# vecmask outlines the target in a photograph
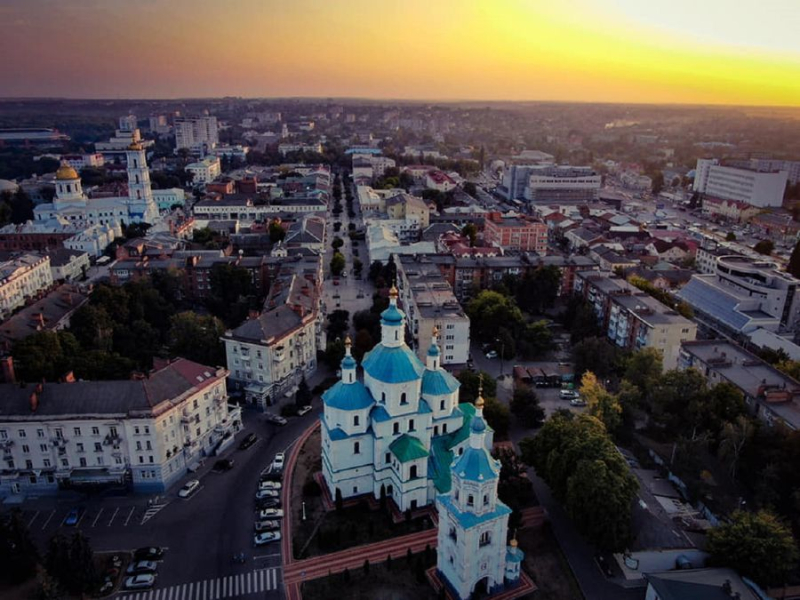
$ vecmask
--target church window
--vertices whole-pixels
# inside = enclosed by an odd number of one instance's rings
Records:
[[[442,433],[445,434],[447,433],[447,425],[446,423],[442,425]]]
[[[467,506],[471,506],[470,507],[474,506],[474,496],[471,494],[469,494],[467,500]]]
[[[353,419],[353,425],[355,426],[359,426],[359,422],[360,420],[358,415],[355,415]]]
[[[391,453],[387,452],[386,454],[385,452],[385,462],[386,464],[390,464],[391,462]]]
[[[354,454],[360,454],[360,442],[355,442],[354,445]]]
[[[399,340],[399,332],[397,331],[395,331],[395,340]]]
[[[454,564],[454,558],[451,554],[449,558],[451,564]]]
[[[484,506],[488,506],[489,502],[489,498],[488,494],[485,494],[483,498],[483,504]]]
[[[434,436],[438,436],[439,429],[438,426],[434,426]]]
[[[354,486],[353,489],[353,493],[354,495],[358,493],[358,489],[357,486]]]
[[[410,478],[413,479],[417,478],[417,465],[412,465],[410,468]]]
[[[450,539],[454,541],[455,543],[457,540],[457,535],[455,527],[450,526],[449,535]]]
[[[409,431],[414,431],[415,429],[415,423],[414,419],[410,419],[409,421],[408,428]]]
[[[407,393],[403,392],[400,397],[400,403],[401,405],[406,404],[408,403],[406,394]]]
[[[445,408],[445,400],[441,400],[440,403],[440,410],[444,410]]]
[[[464,448],[462,447],[460,448],[459,449],[459,456],[463,454],[464,450]]]
[[[458,501],[459,497],[459,493],[458,489],[455,489],[454,496],[455,500]]]
[[[481,547],[491,544],[491,535],[489,531],[486,531],[481,534],[479,544],[480,548]]]
[[[386,402],[386,393],[384,392],[382,392],[381,397],[381,402],[384,403]]]
[[[399,423],[395,422],[393,426],[393,432],[394,434],[398,434],[399,432]]]

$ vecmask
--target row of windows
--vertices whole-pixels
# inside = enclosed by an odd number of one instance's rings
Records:
[[[53,465],[49,458],[44,458],[42,461],[42,468],[51,468]],[[70,465],[68,458],[61,458],[60,463],[61,467],[69,469]],[[95,462],[97,466],[105,466],[105,460],[103,456],[97,456]],[[79,457],[79,467],[88,467],[88,461],[86,457]],[[12,470],[16,468],[14,459],[6,459],[7,468]],[[34,464],[32,460],[26,459],[24,468],[30,470],[34,469]],[[123,459],[118,456],[114,458],[114,463],[119,465],[123,464]],[[153,457],[149,457],[151,458],[150,462],[153,462]],[[142,461],[140,456],[140,463]]]
[[[46,437],[46,433],[45,429],[40,428],[36,430],[36,437],[42,439]],[[63,439],[63,429],[57,427],[54,431],[55,438]],[[9,439],[9,431],[4,429],[0,431],[0,439],[4,440]],[[19,429],[17,434],[20,439],[24,439],[27,438],[27,431],[24,429]],[[114,425],[109,428],[109,434],[114,437],[118,436],[117,428]],[[91,427],[91,435],[96,436],[101,435],[99,427]],[[76,436],[82,436],[82,431],[80,427],[73,427],[73,434]],[[145,427],[145,433],[149,435],[149,427]],[[139,434],[139,428],[135,427],[135,433]]]

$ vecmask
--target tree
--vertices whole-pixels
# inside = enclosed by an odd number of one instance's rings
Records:
[[[477,373],[467,370],[463,370],[456,376],[460,383],[459,396],[461,402],[465,402],[474,403],[478,396],[478,389],[482,382],[484,397],[488,396],[492,397],[496,395],[496,382],[492,376],[485,372]]]
[[[476,297],[469,301],[466,311],[471,321],[473,328],[472,332],[477,340],[485,342],[493,342],[502,327],[512,331],[519,329],[524,321],[522,313],[512,298],[508,298],[495,291],[484,290]]]
[[[475,183],[469,181],[464,183],[463,187],[463,191],[467,194],[475,198],[477,194],[477,188]]]
[[[721,458],[727,459],[730,464],[730,474],[732,478],[736,477],[738,464],[744,447],[752,437],[754,432],[754,426],[751,420],[745,415],[740,415],[735,422],[726,422],[722,431],[719,451]]]
[[[574,365],[574,373],[576,378],[582,376],[584,372],[591,371],[599,377],[604,379],[610,376],[613,370],[616,358],[616,349],[605,340],[595,337],[590,337],[582,340],[573,346],[571,352]]]
[[[795,277],[800,277],[800,240],[797,241],[791,255],[787,267],[787,271]]]
[[[171,356],[186,358],[204,365],[213,366],[223,365],[225,356],[221,339],[225,332],[225,325],[218,319],[210,315],[200,315],[194,312],[186,311],[174,315],[170,320],[170,328],[167,334],[169,352]]]
[[[247,268],[229,263],[222,263],[213,265],[210,274],[210,293],[206,301],[206,305],[212,314],[222,319],[229,327],[233,327],[245,320],[251,305],[255,306],[255,292],[250,271]]]
[[[642,394],[647,395],[661,376],[663,369],[663,358],[661,352],[654,348],[647,347],[638,350],[630,354],[624,361],[624,367],[623,378],[638,388]]]
[[[728,232],[725,237],[725,240],[730,242],[735,241],[736,241],[736,237],[735,233],[731,232]]]
[[[485,399],[485,404],[483,412],[487,423],[495,432],[497,438],[503,439],[507,438],[510,424],[510,412],[507,406],[493,397],[487,396]]]
[[[339,339],[332,341],[328,341],[324,355],[324,360],[329,367],[333,369],[338,369],[341,362],[345,355],[345,345],[343,340]]]
[[[798,557],[797,546],[788,527],[781,523],[774,514],[766,511],[753,512],[737,511],[732,515],[731,522],[709,530],[707,540],[707,549],[711,555],[711,562],[715,565],[726,566],[764,586],[777,586],[785,583],[789,572],[795,567]]]
[[[467,223],[462,229],[462,235],[469,238],[470,246],[474,247],[476,243],[478,230],[474,223]]]
[[[341,309],[337,309],[328,314],[327,333],[329,337],[334,339],[343,337],[349,328],[349,311]]]
[[[304,376],[303,376],[298,386],[297,392],[295,394],[295,404],[298,409],[311,404],[313,396]]]
[[[346,262],[344,257],[340,252],[335,252],[330,262],[330,267],[331,273],[335,276],[340,276],[344,270],[346,266]]]
[[[523,461],[534,467],[539,475],[548,483],[554,494],[563,504],[576,526],[593,544],[606,551],[619,551],[625,548],[631,536],[631,506],[638,489],[637,479],[630,473],[627,463],[617,450],[601,421],[589,415],[575,416],[568,411],[557,411],[545,424],[534,438],[526,438],[520,442]]]
[[[273,244],[284,240],[286,235],[286,231],[279,220],[273,220],[269,225],[268,232],[270,240]]]
[[[760,240],[753,246],[753,250],[760,254],[767,256],[770,256],[774,250],[774,243],[770,240]]]
[[[617,398],[613,394],[609,393],[606,389],[597,379],[594,373],[586,370],[581,379],[580,394],[587,403],[589,414],[599,419],[605,426],[608,432],[614,434],[619,428],[621,424],[621,418],[622,408]]]
[[[517,343],[517,350],[522,357],[527,360],[535,360],[548,352],[552,347],[552,333],[546,321],[537,321],[526,325]]]
[[[0,580],[7,584],[16,585],[34,576],[36,572],[39,557],[37,549],[31,538],[26,524],[22,517],[21,511],[15,509],[9,517],[0,521]]]
[[[331,245],[334,250],[338,250],[339,249],[344,245],[344,242],[341,237],[335,236],[331,244]]]
[[[529,428],[537,428],[541,426],[545,419],[545,410],[540,406],[538,397],[530,387],[520,384],[515,389],[510,405],[510,410],[519,421],[520,423]]]
[[[600,337],[603,333],[598,323],[598,320],[593,308],[584,298],[576,294],[571,297],[567,303],[567,307],[561,317],[561,322],[570,330],[571,342],[573,345],[587,338]]]
[[[377,287],[384,287],[382,286],[377,286],[377,280],[381,277],[383,269],[383,265],[380,261],[376,260],[371,263],[369,269],[367,278],[372,282],[375,283]]]

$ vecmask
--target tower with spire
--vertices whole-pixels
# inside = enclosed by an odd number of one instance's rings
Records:
[[[346,353],[341,365],[341,380],[323,394],[324,411],[321,419],[323,476],[332,498],[339,494],[342,498],[370,495],[376,499],[385,497],[401,511],[417,509],[432,503],[437,493],[450,488],[450,466],[453,456],[465,451],[468,439],[468,423],[473,411],[472,405],[458,405],[459,382],[441,366],[440,352],[435,331],[424,365],[405,342],[406,316],[398,305],[398,290],[393,285],[389,294],[389,307],[381,313],[381,340],[363,359],[361,380],[357,362],[351,353],[350,342],[346,340]]]
[[[458,598],[468,599],[480,585],[482,591],[491,594],[518,580],[522,551],[517,548],[515,539],[507,546],[508,524],[511,509],[497,497],[500,463],[492,457],[486,445],[487,426],[483,417],[484,401],[481,382],[473,416],[470,423],[468,447],[456,458],[451,470],[452,486],[449,492],[438,495],[436,501],[439,517],[437,567],[444,581]]]

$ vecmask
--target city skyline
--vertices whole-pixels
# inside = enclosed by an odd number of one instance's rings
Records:
[[[202,0],[147,1],[135,4],[89,0],[79,3],[9,0],[0,10],[0,17],[12,25],[3,42],[15,60],[0,65],[5,97],[127,98],[256,97],[330,97],[408,100],[559,101],[796,106],[800,105],[800,42],[792,34],[800,23],[800,16],[788,0],[769,0],[756,6],[731,6],[716,0],[695,7],[688,0],[648,2],[580,0],[567,8],[514,0],[464,5],[449,0],[430,5],[415,0],[398,6],[352,0],[329,6],[306,0],[288,6],[244,0],[232,7]]]

